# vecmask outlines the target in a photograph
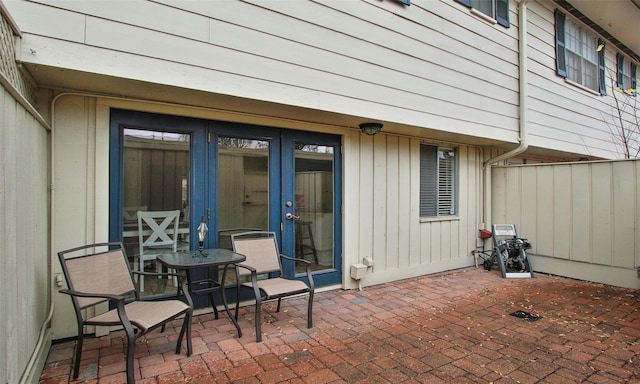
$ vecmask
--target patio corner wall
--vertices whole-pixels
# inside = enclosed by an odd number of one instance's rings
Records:
[[[51,292],[49,272],[49,189],[50,183],[49,168],[49,134],[48,125],[32,106],[33,90],[16,65],[14,49],[18,33],[5,16],[4,9],[0,9],[0,124],[0,290],[2,297],[0,304],[0,383],[37,383],[50,346],[47,322]]]
[[[528,238],[534,247],[530,253],[534,271],[631,288],[640,288],[637,269],[640,265],[640,160],[625,160],[621,161],[609,161],[494,167],[492,171],[492,211],[493,223],[515,223],[520,237]]]

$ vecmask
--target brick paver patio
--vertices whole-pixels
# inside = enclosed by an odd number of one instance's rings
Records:
[[[195,317],[193,325],[194,354],[190,357],[174,354],[177,328],[154,332],[137,345],[135,362],[137,383],[408,383],[640,383],[640,291],[539,274],[532,279],[502,279],[498,271],[471,268],[367,287],[360,291],[335,290],[316,294],[313,329],[306,329],[305,299],[284,301],[281,313],[275,313],[275,302],[263,312],[263,343],[256,343],[253,324],[253,307],[240,308],[240,324],[245,335],[239,340],[230,321],[223,316],[215,321],[210,313]],[[121,383],[125,381],[124,367],[123,332],[113,332],[108,336],[86,340],[79,381],[69,381],[74,341],[53,345],[41,379],[42,384],[65,383]],[[540,319],[511,316],[516,310],[538,315]]]

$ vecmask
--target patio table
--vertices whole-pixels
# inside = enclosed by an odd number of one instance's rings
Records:
[[[213,300],[213,293],[217,291],[221,292],[224,308],[228,316],[238,331],[238,337],[242,337],[242,332],[234,316],[231,315],[226,297],[225,280],[228,267],[233,266],[246,260],[246,256],[231,251],[227,249],[214,249],[209,249],[189,251],[169,252],[161,254],[156,259],[166,267],[186,271],[187,285],[190,294],[208,294],[217,320],[218,316],[217,309]],[[204,268],[213,269],[219,267],[223,268],[221,279],[213,278],[210,272],[208,279],[192,280],[191,272],[196,269]],[[236,288],[238,291],[239,286],[239,282],[236,278]]]

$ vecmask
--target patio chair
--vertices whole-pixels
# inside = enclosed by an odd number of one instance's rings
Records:
[[[72,300],[77,319],[78,332],[73,371],[73,379],[78,378],[84,335],[84,326],[123,326],[126,336],[126,368],[127,384],[135,383],[133,367],[136,339],[159,327],[164,331],[165,324],[184,315],[182,325],[176,346],[176,354],[180,353],[182,341],[186,336],[187,356],[192,354],[191,335],[191,323],[193,304],[185,281],[181,278],[182,287],[181,292],[185,296],[187,304],[177,299],[158,301],[141,300],[122,244],[118,242],[87,245],[59,252],[58,255],[67,284],[68,289],[62,289],[58,292],[70,295]],[[99,312],[106,301],[112,309]],[[95,311],[84,311],[88,308],[94,308]],[[87,312],[96,314],[86,316]],[[152,273],[145,273],[149,275],[156,275]]]
[[[180,211],[176,210],[173,211],[137,211],[138,225],[139,249],[139,271],[144,271],[145,262],[152,261],[156,264],[156,271],[160,274],[162,266],[156,262],[156,258],[161,252],[166,251],[176,252],[178,241],[178,230]],[[140,292],[144,292],[144,275],[139,275]],[[177,279],[174,278],[174,286],[177,286]]]
[[[252,289],[255,297],[255,314],[256,342],[262,342],[261,323],[261,305],[263,300],[278,300],[276,312],[280,311],[282,298],[302,294],[308,294],[307,319],[307,327],[312,329],[312,311],[314,291],[314,284],[311,272],[311,263],[306,260],[286,256],[279,253],[275,232],[255,231],[230,235],[234,252],[246,255],[246,260],[235,267],[239,278],[250,278],[240,286]],[[302,281],[284,278],[281,259],[292,260],[305,264],[308,284]],[[238,300],[235,313],[236,321],[238,316]]]
[[[137,212],[140,211],[146,211],[148,210],[147,206],[127,206],[123,207],[123,221],[126,222],[130,222],[135,223],[137,219]]]

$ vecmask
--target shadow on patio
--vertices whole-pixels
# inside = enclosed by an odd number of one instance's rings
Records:
[[[137,383],[440,383],[599,383],[640,382],[640,291],[538,274],[532,279],[504,280],[497,271],[470,268],[367,287],[362,291],[333,291],[316,293],[313,329],[306,329],[306,299],[288,300],[280,313],[275,313],[275,302],[263,310],[263,343],[256,343],[253,324],[253,307],[240,308],[240,324],[245,335],[239,340],[231,322],[223,315],[216,321],[211,314],[195,316],[193,326],[194,354],[188,358],[174,353],[179,323],[164,333],[153,332],[136,349],[136,373]],[[108,336],[86,340],[80,376],[74,383],[120,383],[125,381],[122,332],[113,332]],[[73,341],[53,345],[41,379],[42,384],[69,383]]]

